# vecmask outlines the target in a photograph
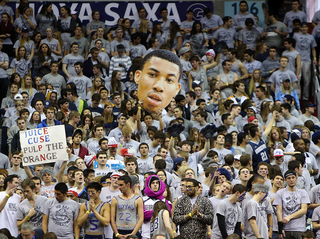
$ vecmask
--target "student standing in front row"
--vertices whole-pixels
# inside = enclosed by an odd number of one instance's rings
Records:
[[[71,199],[67,198],[68,186],[64,183],[58,183],[55,187],[55,198],[49,199],[45,204],[43,210],[42,230],[46,233],[49,232],[54,232],[57,236],[58,239],[79,239],[80,229],[77,223],[77,219],[79,211],[79,204]]]
[[[136,235],[141,238],[139,231],[142,225],[144,217],[143,206],[143,202],[141,198],[133,194],[131,190],[131,178],[128,176],[120,176],[118,182],[119,188],[122,194],[113,198],[111,202],[111,225],[114,232],[113,239],[119,238],[123,239],[132,234]]]
[[[108,227],[110,220],[110,205],[101,201],[99,197],[100,195],[102,186],[96,182],[92,182],[87,186],[87,190],[89,194],[89,201],[81,204],[80,209],[79,215],[77,220],[78,226],[84,226],[84,235],[85,233],[84,239],[94,238],[95,239],[104,239],[104,227]]]
[[[306,230],[306,218],[307,208],[310,203],[309,197],[307,193],[304,189],[296,189],[297,178],[297,174],[293,171],[287,171],[284,176],[287,186],[286,188],[277,191],[273,204],[277,209],[277,214],[279,234],[285,239],[290,238],[301,238],[302,233]]]

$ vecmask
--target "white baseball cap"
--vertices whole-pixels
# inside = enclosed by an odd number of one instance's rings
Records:
[[[275,158],[276,157],[280,157],[284,156],[284,154],[283,150],[279,149],[275,149],[273,154]]]

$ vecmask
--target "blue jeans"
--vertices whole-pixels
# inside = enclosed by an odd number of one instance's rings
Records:
[[[273,231],[272,238],[273,239],[278,239],[278,232]]]

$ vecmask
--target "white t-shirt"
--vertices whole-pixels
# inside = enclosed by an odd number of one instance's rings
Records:
[[[17,223],[16,216],[21,199],[21,195],[15,194],[9,198],[5,206],[1,212],[0,213],[0,227],[3,228],[7,228],[10,232],[12,236],[17,237],[19,233],[17,226]],[[5,199],[7,193],[3,191],[4,192],[0,192],[0,201],[4,200],[4,197]]]

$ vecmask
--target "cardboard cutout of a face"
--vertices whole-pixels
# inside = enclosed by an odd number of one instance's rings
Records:
[[[156,113],[163,110],[164,108],[168,106],[174,96],[177,95],[182,85],[179,83],[180,75],[180,66],[174,63],[164,59],[156,56],[152,56],[144,65],[142,69],[136,71],[134,78],[135,81],[138,85],[138,98],[140,103],[142,103],[142,108],[151,113]],[[151,52],[150,54],[155,52]]]

